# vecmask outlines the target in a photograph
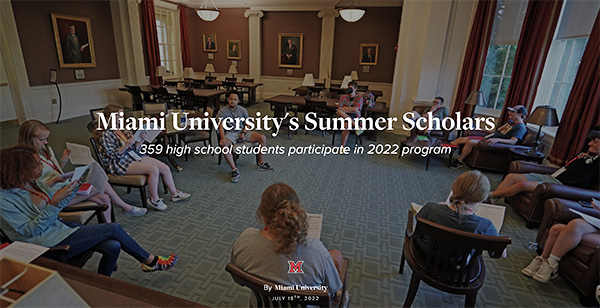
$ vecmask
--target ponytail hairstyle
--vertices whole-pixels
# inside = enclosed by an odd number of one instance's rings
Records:
[[[119,105],[112,104],[107,106],[102,110],[102,114],[108,119],[111,115],[113,113],[117,113],[121,110],[123,110],[123,107]],[[98,143],[102,137],[103,131],[102,129],[101,129],[94,130],[93,137],[96,141]],[[95,122],[95,126],[97,126],[96,122],[100,120],[96,118]]]
[[[35,144],[33,140],[41,131],[45,131],[50,132],[49,127],[43,123],[37,120],[28,120],[22,124],[19,128],[18,139],[18,144],[25,145],[29,145],[35,147]],[[45,144],[42,149],[36,149],[37,153],[44,156],[49,157],[50,155],[50,150],[48,144]]]
[[[487,177],[476,170],[475,170],[461,174],[452,185],[452,191],[453,193],[450,199],[451,203],[455,206],[459,220],[461,220],[464,212],[472,211],[472,208],[477,204],[485,200],[488,196],[491,188],[490,183]]]
[[[263,193],[261,202],[256,212],[257,219],[265,224],[265,227],[274,231],[271,233],[275,238],[275,247],[274,251],[278,254],[284,254],[288,256],[297,250],[298,245],[306,245],[306,238],[308,230],[308,226],[306,212],[300,207],[298,195],[289,185],[282,183],[277,183],[269,186]]]

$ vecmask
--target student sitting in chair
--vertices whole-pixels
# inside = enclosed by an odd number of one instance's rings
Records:
[[[427,203],[418,213],[417,216],[447,227],[463,231],[486,235],[498,236],[498,232],[490,220],[476,215],[474,212],[475,207],[486,199],[490,188],[490,183],[486,176],[475,170],[464,173],[457,178],[452,186],[452,195],[450,198],[450,204]],[[428,239],[424,237],[417,238],[417,243],[423,250],[427,250],[429,244]],[[506,249],[502,255],[502,257],[506,257]]]
[[[84,226],[74,223],[64,223],[56,216],[72,200],[80,185],[79,181],[73,181],[55,192],[42,183],[36,183],[43,170],[42,162],[35,148],[27,145],[18,145],[13,147],[0,150],[0,201],[2,205],[0,209],[0,223],[2,229],[11,240],[31,243],[47,247],[52,247],[58,245],[67,245],[71,247],[65,258],[70,259],[92,248],[101,251],[103,255],[98,268],[98,273],[108,276],[112,274],[121,249],[132,256],[140,262],[142,271],[147,272],[171,269],[177,262],[178,256],[174,254],[167,257],[152,255],[139,246],[135,240],[116,223],[109,223]]]
[[[352,119],[361,117],[361,112],[364,101],[364,97],[357,94],[358,84],[354,81],[348,82],[348,90],[351,91],[349,94],[342,95],[340,99],[337,112],[337,116],[343,118],[352,118]],[[342,130],[342,141],[341,145],[345,148],[349,135],[349,129],[348,125],[344,121],[344,127]],[[360,128],[356,128],[356,134],[359,135],[363,133],[364,129]]]
[[[218,128],[220,139],[220,146],[223,148],[227,148],[237,143],[248,141],[253,143],[258,142],[262,148],[266,146],[266,138],[264,135],[254,132],[248,131],[247,125],[242,121],[242,128],[238,130],[235,126],[235,122],[233,120],[229,125],[234,126],[233,129],[225,130],[223,123],[226,119],[236,120],[234,119],[247,119],[249,116],[247,110],[243,107],[238,105],[241,99],[241,95],[239,92],[232,90],[227,93],[228,106],[219,110],[218,117],[221,120]],[[240,173],[236,165],[233,157],[233,153],[230,152],[226,154],[223,154],[231,169],[231,183],[237,183],[239,179]],[[264,154],[259,151],[258,158],[258,168],[264,170],[275,170],[268,163],[264,162]]]
[[[343,259],[341,253],[337,250],[327,250],[319,239],[307,238],[308,227],[306,213],[300,206],[298,195],[291,187],[283,183],[278,183],[269,186],[263,193],[261,202],[256,212],[257,219],[264,224],[264,229],[249,228],[243,231],[233,246],[231,262],[246,272],[283,285],[327,286],[330,294],[333,294],[343,286],[339,272]],[[301,266],[302,274],[290,274],[290,261],[296,262],[303,261]]]
[[[65,184],[57,184],[66,181],[71,177],[72,173],[64,173],[63,168],[67,164],[70,154],[68,149],[64,151],[60,161],[56,159],[53,149],[48,144],[48,139],[50,135],[50,128],[38,120],[28,120],[21,125],[19,129],[19,144],[34,146],[37,150],[43,165],[42,175],[37,181],[52,187],[57,190]],[[75,204],[86,200],[90,200],[101,204],[105,204],[109,205],[109,210],[105,211],[104,215],[107,222],[111,222],[110,208],[111,204],[114,204],[122,209],[124,215],[140,216],[146,213],[148,209],[133,206],[123,201],[108,183],[105,188],[105,194],[100,195],[96,188],[93,188],[89,195],[77,195],[71,200],[70,204]]]
[[[158,195],[158,187],[161,177],[169,190],[173,202],[180,201],[188,198],[190,194],[177,190],[173,178],[171,171],[166,164],[154,158],[141,154],[139,150],[140,142],[137,142],[130,131],[124,130],[95,130],[94,137],[100,146],[100,158],[109,169],[109,172],[114,175],[148,175],[148,185],[151,197],[147,205],[159,211],[167,210],[167,206]],[[107,120],[113,112],[117,114],[117,122],[121,117],[120,115],[123,111],[123,107],[116,105],[110,105],[104,108],[103,113]]]

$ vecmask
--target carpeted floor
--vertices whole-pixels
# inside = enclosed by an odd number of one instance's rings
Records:
[[[217,156],[191,156],[188,162],[177,158],[184,171],[174,174],[178,189],[192,193],[191,199],[178,203],[166,202],[169,207],[165,212],[151,211],[143,217],[124,216],[117,210],[117,221],[148,251],[158,254],[178,253],[180,262],[168,272],[142,273],[138,262],[123,252],[119,260],[119,268],[113,277],[199,303],[217,307],[247,307],[251,291],[235,284],[224,268],[229,260],[232,244],[243,229],[259,226],[254,215],[263,190],[272,183],[285,182],[298,192],[303,206],[311,213],[322,213],[324,217],[321,240],[330,249],[338,249],[350,260],[349,277],[350,304],[354,307],[382,307],[401,306],[408,290],[411,271],[407,265],[403,276],[398,273],[408,210],[411,202],[444,201],[456,176],[470,169],[451,170],[447,166],[447,157],[432,156],[429,171],[425,171],[425,158],[419,156],[367,155],[323,156],[311,155],[270,155],[266,159],[276,171],[258,171],[253,155],[242,156],[238,162],[241,176],[238,184],[229,183],[229,168],[226,163],[217,166]],[[487,277],[476,304],[485,307],[578,307],[578,294],[570,284],[561,277],[543,285],[519,273],[536,254],[527,247],[538,231],[526,229],[524,220],[508,206],[501,234],[512,237],[507,259],[489,259],[486,254]],[[59,156],[67,141],[89,145],[90,133],[85,129],[90,117],[80,117],[63,124],[50,124],[52,131],[50,143]],[[458,307],[464,305],[464,297],[446,294],[421,283],[414,307]],[[268,138],[268,145],[293,146],[331,144],[331,134],[323,138],[318,131],[305,135],[302,129],[288,141],[285,129],[277,138]],[[0,146],[5,147],[15,144],[18,127],[0,129]],[[401,136],[379,132],[377,143],[399,143]],[[138,192],[127,195],[124,189],[117,189],[125,200],[136,205],[140,204]],[[255,111],[268,112],[268,104],[259,104],[248,109],[252,116]],[[487,173],[493,188],[501,181],[501,174]],[[96,258],[89,261],[85,268],[94,271],[97,263]],[[349,144],[354,142],[352,135]]]

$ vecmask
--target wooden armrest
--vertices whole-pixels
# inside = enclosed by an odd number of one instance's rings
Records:
[[[79,203],[81,204],[77,204],[66,206],[68,207],[63,208],[61,212],[71,212],[96,210],[105,211],[108,209],[108,205],[104,204],[88,203]]]
[[[349,259],[345,258],[343,258],[343,262],[340,269],[340,277],[343,284],[342,288],[335,293],[335,296],[331,302],[331,307],[342,307],[345,300],[346,292],[348,284],[348,277],[347,273],[349,265]]]

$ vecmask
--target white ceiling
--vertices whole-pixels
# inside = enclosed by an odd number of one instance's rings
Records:
[[[352,5],[356,7],[393,7],[402,5],[403,0],[319,0],[208,0],[208,7],[213,7],[211,1],[219,8],[247,8],[267,10],[317,10],[326,8],[341,7],[349,7]],[[193,8],[199,8],[205,0],[172,0],[175,2],[181,2]]]

